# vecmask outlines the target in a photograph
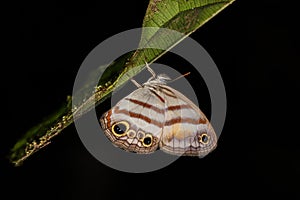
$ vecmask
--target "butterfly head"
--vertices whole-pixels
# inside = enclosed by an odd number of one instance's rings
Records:
[[[158,74],[157,76],[149,78],[148,81],[143,84],[144,85],[154,85],[158,84],[160,85],[164,84],[163,85],[167,84],[167,82],[171,80],[171,78],[165,74]]]

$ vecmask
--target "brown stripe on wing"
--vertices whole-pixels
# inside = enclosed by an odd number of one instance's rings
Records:
[[[128,98],[124,98],[127,100],[133,103],[149,109],[153,110],[158,113],[163,114],[165,111],[165,109],[161,109],[153,105],[134,99]],[[192,107],[190,105],[186,104],[182,105],[170,106],[166,109],[169,110],[173,111],[175,110],[188,109],[192,109]]]
[[[176,117],[178,118],[174,118],[165,122],[164,126],[170,126],[177,123],[183,123],[198,124],[206,124],[207,122],[207,120],[205,118],[201,119],[203,118],[196,119],[190,118],[186,118]]]
[[[119,114],[123,114],[129,116],[133,118],[137,118],[142,120],[150,124],[150,123],[156,126],[161,128],[163,125],[163,123],[150,118],[146,116],[141,114],[142,113],[137,113],[133,112],[123,109],[119,109],[119,108],[117,105],[115,108],[115,113]]]
[[[189,105],[185,104],[183,105],[170,106],[166,109],[169,111],[170,109],[171,111],[185,109],[194,109]]]
[[[158,88],[166,95],[170,97],[177,98],[177,97],[174,93],[173,91],[168,88],[161,86]]]
[[[164,109],[161,109],[145,102],[140,101],[135,99],[125,98],[127,100],[133,103],[141,106],[155,111],[155,112],[163,114],[164,113]]]
[[[164,97],[163,99],[160,95],[158,95],[154,89],[150,89],[149,87],[149,91],[153,94],[163,103],[165,103]]]
[[[158,91],[162,93],[167,96],[174,98],[178,98],[177,97],[174,93],[173,91],[168,88],[161,86],[162,85],[157,86],[153,86],[147,85],[147,87],[150,91],[152,93],[157,97],[164,103],[165,103],[165,99],[159,95],[156,91]]]

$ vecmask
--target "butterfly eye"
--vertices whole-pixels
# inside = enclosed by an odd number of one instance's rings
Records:
[[[199,142],[203,144],[208,144],[209,140],[209,136],[205,133],[202,133],[199,137]]]
[[[152,135],[148,134],[143,138],[143,145],[146,147],[152,146],[151,145],[153,141],[153,139]]]
[[[119,137],[125,135],[129,128],[129,124],[126,122],[124,121],[120,121],[122,122],[119,122],[113,125],[112,127],[112,131],[114,135]]]

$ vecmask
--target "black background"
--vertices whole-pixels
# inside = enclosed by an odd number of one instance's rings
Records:
[[[4,47],[5,52],[1,69],[1,108],[2,113],[0,154],[1,158],[0,173],[1,195],[9,194],[11,198],[20,197],[51,199],[106,199],[130,197],[134,199],[143,198],[177,197],[183,193],[185,199],[192,198],[200,199],[210,197],[255,197],[264,194],[270,197],[282,194],[300,197],[300,144],[298,127],[299,121],[299,66],[299,36],[296,6],[284,1],[237,1],[190,36],[196,40],[203,46],[215,61],[223,77],[228,97],[228,113],[225,126],[219,141],[219,147],[212,153],[203,159],[181,158],[162,170],[144,174],[132,174],[116,171],[100,163],[89,154],[81,142],[73,125],[69,127],[47,147],[27,160],[22,167],[12,167],[5,158],[15,142],[24,132],[58,107],[72,91],[74,79],[82,61],[93,48],[106,38],[125,30],[140,27],[147,5],[147,1],[88,1],[75,2],[71,1],[45,1],[15,2],[7,8],[4,16],[5,26],[2,31],[7,34],[3,38],[8,45]],[[179,65],[166,55],[160,60],[171,65]]]

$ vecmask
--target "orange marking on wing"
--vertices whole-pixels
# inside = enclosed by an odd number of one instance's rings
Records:
[[[187,137],[193,136],[193,133],[196,131],[192,129],[193,128],[189,129],[185,128],[184,131],[182,124],[175,124],[171,126],[171,128],[169,132],[165,132],[165,139],[169,142],[173,140],[174,138],[178,140],[183,140]]]
[[[109,110],[107,113],[106,118],[105,116],[107,127],[108,128],[112,127],[111,126],[111,118],[112,110]]]

